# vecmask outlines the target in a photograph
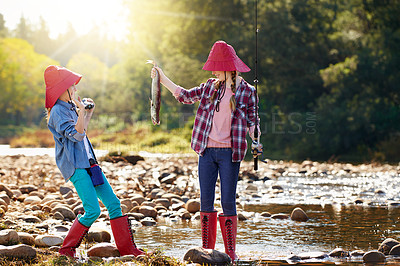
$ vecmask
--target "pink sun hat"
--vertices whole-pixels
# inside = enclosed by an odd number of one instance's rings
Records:
[[[58,66],[51,65],[46,68],[44,74],[44,78],[46,86],[45,104],[45,108],[52,108],[56,102],[59,97],[70,87],[74,85],[78,84],[82,77],[82,75],[73,72],[66,68]]]
[[[214,43],[214,44],[210,52],[207,60],[202,69],[209,71],[229,71],[248,72],[251,70],[236,54],[234,48],[230,45],[223,41],[218,41]]]

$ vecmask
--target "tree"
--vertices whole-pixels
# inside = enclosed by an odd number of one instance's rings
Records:
[[[43,74],[46,67],[51,64],[57,64],[57,62],[43,55],[35,53],[33,46],[24,40],[13,38],[8,38],[4,39],[0,39],[0,80],[1,84],[0,89],[1,98],[0,99],[0,110],[6,114],[18,125],[23,122],[30,124],[34,122],[38,122],[43,112],[44,104],[45,87],[43,78]]]
[[[0,13],[0,38],[4,38],[8,36],[8,30],[6,26],[5,27],[5,22],[3,14]]]

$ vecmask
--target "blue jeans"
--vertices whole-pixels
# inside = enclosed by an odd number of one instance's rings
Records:
[[[224,215],[236,215],[236,192],[239,170],[240,166],[240,162],[232,162],[232,148],[206,148],[206,149],[203,155],[199,157],[198,171],[199,175],[200,191],[201,211],[214,211],[215,190],[218,174],[219,172],[220,179],[221,199],[221,203]]]
[[[98,200],[99,198],[107,209],[109,214],[110,219],[116,218],[122,216],[122,212],[119,200],[113,191],[109,183],[103,173],[104,184],[94,187],[90,177],[86,170],[87,169],[76,169],[74,175],[70,178],[82,202],[85,213],[79,218],[79,222],[80,222],[87,227],[90,227],[101,214],[100,206]]]

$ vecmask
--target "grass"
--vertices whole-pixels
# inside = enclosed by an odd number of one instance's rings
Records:
[[[48,130],[42,129],[39,129],[35,130],[31,130],[11,139],[9,143],[11,147],[15,148],[30,147],[54,147],[54,141],[51,132]]]
[[[88,135],[95,149],[109,150],[112,153],[126,154],[135,153],[142,151],[157,153],[192,153],[190,146],[191,128],[167,130],[163,130],[159,127],[154,126],[144,123],[137,123],[118,131],[114,132],[106,129],[89,129]],[[47,129],[33,129],[24,132],[17,136],[12,138],[9,142],[10,146],[14,148],[23,147],[54,147],[54,141],[51,132]]]
[[[99,258],[89,258],[84,261],[82,261],[71,258],[65,256],[61,256],[57,253],[53,252],[43,249],[38,249],[38,254],[36,258],[32,260],[15,259],[9,259],[0,256],[0,265],[15,266],[25,265],[38,266],[62,266],[66,265],[81,266],[91,266],[98,265],[107,266],[122,265],[127,264],[132,265],[130,262],[134,262],[134,265],[143,266],[151,265],[154,266],[178,266],[185,265],[185,263],[175,258],[164,255],[161,250],[157,250],[152,254],[148,256],[135,259],[127,263],[120,259],[116,258],[109,261],[104,261]]]

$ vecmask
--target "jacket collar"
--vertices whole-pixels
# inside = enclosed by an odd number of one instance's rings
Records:
[[[69,109],[69,110],[73,111],[75,108],[76,107],[74,103],[71,103],[63,101],[59,99],[57,99],[56,104],[58,104],[64,107],[65,108]]]

